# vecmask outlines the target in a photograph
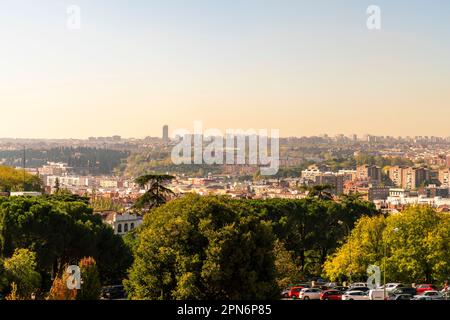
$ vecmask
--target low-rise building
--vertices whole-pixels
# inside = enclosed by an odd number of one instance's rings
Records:
[[[110,225],[114,230],[114,234],[123,235],[133,230],[141,224],[143,219],[141,216],[133,215],[134,214],[125,213],[121,214],[116,212],[105,212],[101,214],[104,222]]]
[[[389,197],[390,193],[390,188],[385,186],[381,186],[371,185],[368,189],[368,201],[372,201],[372,202],[376,200],[385,200]]]

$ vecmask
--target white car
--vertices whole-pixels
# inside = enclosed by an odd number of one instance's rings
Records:
[[[316,288],[305,288],[301,290],[299,294],[299,299],[302,300],[319,300],[322,291],[320,289]]]
[[[342,296],[342,300],[370,300],[368,293],[369,292],[365,292],[356,290],[346,291]]]
[[[403,284],[399,283],[387,283],[386,286],[386,291],[388,291],[389,292],[401,287],[403,287]],[[384,286],[381,286],[380,289],[384,289]]]
[[[353,288],[351,289],[356,288],[354,289],[361,287],[367,287],[367,283],[359,282],[351,284],[350,288]]]
[[[442,300],[444,299],[443,295],[440,292],[433,290],[429,291],[427,291],[421,294],[420,296],[424,297],[428,297],[432,299],[433,300]]]
[[[370,300],[386,300],[387,297],[389,297],[388,292],[387,290],[385,295],[384,289],[373,289],[371,290],[370,290],[368,295]]]

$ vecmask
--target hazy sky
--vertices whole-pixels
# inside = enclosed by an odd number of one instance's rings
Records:
[[[280,129],[281,136],[346,133],[393,135],[450,135],[450,1],[446,0],[344,0],[126,0],[0,0],[0,137],[83,137],[118,134],[127,137],[160,136],[162,124],[168,124],[171,131],[178,128],[192,129],[194,120],[203,121],[205,128]],[[381,7],[382,29],[378,31],[368,30],[366,9],[371,3]],[[81,30],[69,30],[66,26],[66,7],[76,3],[81,9]]]

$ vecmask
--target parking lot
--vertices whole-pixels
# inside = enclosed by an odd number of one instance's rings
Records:
[[[385,285],[374,288],[367,285],[367,283],[359,282],[361,283],[353,283],[348,286],[339,285],[335,283],[326,283],[322,284],[308,283],[301,283],[289,286],[282,293],[282,299],[287,300],[300,300],[304,301],[311,300],[345,300],[349,301],[358,300],[391,300],[395,301],[408,300],[426,300],[430,301],[437,300],[450,300],[450,292],[447,284],[441,287],[431,284],[416,284],[388,283]]]

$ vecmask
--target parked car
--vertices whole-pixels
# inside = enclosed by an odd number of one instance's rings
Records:
[[[416,286],[416,291],[418,296],[419,295],[427,291],[437,291],[437,287],[431,284],[420,284]]]
[[[332,289],[342,292],[345,292],[349,290],[349,287],[343,286],[337,286]]]
[[[316,300],[320,299],[321,293],[322,292],[320,289],[316,288],[305,288],[301,290],[299,295],[299,299],[304,300]]]
[[[123,285],[113,285],[115,286],[111,286],[103,287],[101,293],[101,298],[104,299],[113,300],[124,299],[126,298],[126,294]]]
[[[417,291],[416,288],[410,287],[399,287],[395,289],[390,292],[395,295],[406,294],[413,295],[411,296],[417,295]]]
[[[321,285],[317,286],[317,285],[312,288],[315,288],[322,290],[320,291],[330,290],[331,288],[325,285]]]
[[[421,295],[417,295],[415,296],[410,300],[423,300],[430,301],[433,299],[430,297]]]
[[[402,301],[407,300],[411,300],[413,299],[413,295],[409,294],[396,294],[398,295],[393,295],[389,296],[388,300]]]
[[[351,287],[346,291],[358,291],[369,292],[371,289],[367,287]]]
[[[423,293],[422,296],[430,297],[433,300],[442,300],[444,299],[443,295],[439,292],[435,290],[431,290]]]
[[[289,297],[290,287],[285,288],[281,293],[281,295],[283,298],[287,298]]]
[[[361,282],[357,282],[355,283],[354,283],[350,285],[350,289],[358,288],[363,287],[367,287],[367,283]]]
[[[346,291],[342,296],[342,300],[370,300],[369,297],[368,292],[361,291],[357,290]]]
[[[368,294],[370,300],[387,300],[389,296],[388,297],[389,292],[387,290],[385,295],[385,289],[371,289]]]
[[[290,288],[289,294],[289,298],[299,298],[300,291],[305,288],[302,286],[294,286]]]
[[[386,291],[392,291],[398,288],[403,287],[404,287],[404,285],[400,283],[387,283],[386,286]],[[381,286],[380,289],[384,289],[384,286]]]
[[[332,289],[334,290],[327,290],[322,292],[320,296],[320,300],[342,300],[342,294],[344,294],[340,291],[336,290]]]

